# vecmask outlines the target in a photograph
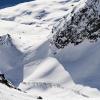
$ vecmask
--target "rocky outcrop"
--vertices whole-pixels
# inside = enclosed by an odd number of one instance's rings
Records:
[[[4,74],[0,74],[0,83],[4,84],[9,87],[11,88],[15,87],[11,84],[11,82],[6,79]]]
[[[60,21],[59,22],[59,23],[54,26],[52,30],[53,35],[50,41],[51,43],[51,44],[55,45],[58,49],[63,48],[69,44],[70,43],[75,44],[73,45],[77,45],[82,42],[86,39],[88,39],[90,41],[97,41],[100,36],[100,0],[86,0],[86,2],[84,2],[84,6],[83,6],[80,8],[76,7],[76,9],[72,9],[74,10],[68,15],[71,17],[66,16]]]
[[[0,83],[4,84],[10,88],[13,88],[18,90],[20,91],[22,90],[16,87],[7,79],[6,78],[4,74],[0,74]]]

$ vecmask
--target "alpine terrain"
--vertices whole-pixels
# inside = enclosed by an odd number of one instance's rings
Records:
[[[100,100],[100,74],[99,70],[100,62],[100,20],[100,0],[14,0],[9,0],[9,2],[5,0],[1,0],[0,3],[0,100],[35,100],[39,99],[44,100],[68,100],[66,99],[73,100]]]

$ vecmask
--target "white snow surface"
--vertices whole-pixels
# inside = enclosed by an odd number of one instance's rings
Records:
[[[98,62],[99,62],[99,56],[98,57],[99,49],[99,42],[93,45],[86,42],[81,45],[77,47],[70,46],[63,50],[64,51],[59,51],[59,53],[55,56],[53,55],[49,45],[48,36],[49,35],[51,34],[51,30],[53,26],[59,19],[65,15],[69,14],[72,10],[75,7],[81,3],[83,6],[84,0],[48,0],[50,1],[44,0],[36,0],[29,2],[20,4],[12,7],[5,8],[0,10],[0,37],[1,35],[0,42],[0,73],[1,73],[5,74],[6,78],[10,80],[13,84],[23,90],[22,91],[22,92],[10,88],[2,84],[0,84],[0,100],[35,100],[38,96],[42,96],[44,100],[65,100],[69,99],[74,100],[85,100],[90,99],[99,100],[100,96],[100,93],[98,89],[87,86],[76,84],[74,79],[80,79],[83,77],[87,77],[88,73],[94,74],[94,70],[98,70],[95,68],[91,68],[92,64],[85,63],[85,61],[94,61],[95,58],[98,58]],[[75,64],[75,68],[74,69],[74,64],[73,62],[77,60],[82,56],[87,55],[87,53],[83,54],[89,49],[90,45],[94,47],[93,48],[93,52],[98,51],[96,54],[92,55],[93,57],[89,56],[82,59],[80,63]],[[90,65],[89,66],[86,72],[83,67],[87,64]],[[70,67],[72,71],[66,69]],[[10,38],[8,35],[5,34],[10,34]],[[95,65],[98,63],[93,63]],[[70,65],[72,64],[73,66]]]

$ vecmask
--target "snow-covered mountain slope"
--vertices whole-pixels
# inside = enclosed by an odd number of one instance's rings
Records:
[[[5,74],[8,79],[13,81],[11,82],[15,84],[16,84],[16,85],[20,83],[22,81],[23,77],[23,72],[22,74],[23,70],[22,72],[23,68],[22,61],[23,57],[22,53],[19,51],[13,43],[11,38],[10,35],[6,34],[8,35],[0,36],[0,73],[1,73]]]
[[[71,75],[74,81],[78,84],[82,84],[88,86],[94,87],[100,89],[100,85],[99,83],[100,81],[99,76],[100,76],[99,72],[100,68],[99,67],[100,63],[99,61],[100,55],[99,50],[100,52],[100,45],[99,47],[100,42],[100,38],[99,40],[100,34],[100,12],[100,8],[99,10],[100,5],[100,1],[98,0],[86,0],[86,2],[82,1],[83,3],[78,5],[80,5],[81,6],[77,6],[76,9],[72,10],[74,11],[67,16],[66,16],[60,21],[55,25],[52,31],[53,32],[51,40],[51,45],[53,45],[51,48],[55,54],[57,48],[63,50],[57,50],[60,51],[56,56],[68,72],[70,72]],[[88,43],[91,42],[93,43]]]
[[[78,9],[78,7],[72,11],[69,15],[64,17],[63,19],[62,17],[62,21],[58,21],[60,22],[56,25],[54,27],[52,31],[52,32],[56,34],[53,37],[52,43],[53,41],[55,45],[58,48],[63,48],[69,44],[70,43],[74,43],[72,44],[77,45],[82,42],[86,39],[90,40],[97,41],[97,40],[100,36],[100,11],[99,9],[100,5],[100,1],[98,0],[86,0],[86,2],[82,2],[84,3],[82,5],[80,3],[81,7],[81,8],[79,7]],[[81,6],[83,5],[85,6]]]
[[[84,84],[82,83],[87,83],[87,82],[83,82],[83,76],[85,76],[85,80],[89,74],[86,73],[82,66],[84,66],[83,63],[88,60],[84,60],[85,59],[83,52],[88,52],[85,50],[88,50],[90,46],[94,46],[96,44],[91,44],[87,42],[86,42],[81,45],[75,47],[71,45],[67,47],[66,47],[68,52],[67,53],[65,48],[62,51],[55,55],[53,55],[49,45],[50,44],[48,40],[48,35],[51,34],[51,30],[53,26],[53,24],[59,21],[61,17],[72,12],[73,8],[83,1],[79,0],[49,0],[51,1],[43,0],[34,0],[34,1],[17,5],[16,6],[3,9],[0,10],[0,34],[1,38],[0,53],[0,72],[4,74],[5,74],[6,78],[11,81],[14,85],[19,87],[23,91],[27,91],[29,95],[36,96],[42,96],[44,99],[49,100],[62,100],[71,99],[73,100],[78,99],[83,100],[88,99],[92,97],[100,97],[100,93],[99,90],[90,88],[91,87],[87,87],[81,86]],[[90,61],[95,62],[91,57],[89,54]],[[81,56],[84,57],[84,59],[82,60],[78,60]],[[82,84],[82,85],[77,85],[73,82],[79,83]],[[77,60],[76,65],[73,61]],[[13,99],[11,95],[10,100],[12,100]],[[90,75],[97,75],[94,73]],[[18,100],[20,100],[20,98],[15,98]],[[23,98],[21,100],[25,100],[27,99]],[[91,86],[90,84],[86,84],[86,85]],[[95,58],[97,59],[97,57],[95,54]],[[81,81],[79,82],[75,81],[77,80]],[[11,90],[13,92],[13,90],[9,89],[7,91]],[[11,35],[6,35],[8,33]],[[93,52],[98,49],[93,50]],[[97,56],[99,52],[99,48],[98,51]],[[4,89],[5,91],[5,87],[3,85]],[[7,98],[2,99],[7,100]],[[74,64],[75,64],[75,68],[74,69]],[[97,43],[99,44],[99,40]],[[7,94],[0,92],[3,94]],[[96,79],[91,78],[94,80]],[[0,89],[3,90],[1,87]],[[15,93],[14,93],[14,94],[19,95]],[[92,69],[91,72],[93,71]],[[98,75],[99,77],[99,72]],[[20,94],[23,95],[25,94]]]
[[[0,20],[1,29],[1,33],[8,33],[12,35],[15,39],[15,41],[17,40],[22,42],[22,44],[20,42],[18,43],[15,42],[15,43],[18,47],[19,51],[20,49],[23,56],[24,56],[21,61],[23,77],[21,80],[27,79],[26,78],[31,80],[30,77],[31,76],[33,81],[37,79],[35,77],[40,78],[41,81],[43,81],[42,78],[48,82],[52,82],[56,83],[57,82],[61,84],[62,83],[69,83],[71,81],[72,84],[74,84],[69,74],[66,72],[65,71],[62,65],[53,57],[49,57],[49,43],[47,39],[47,35],[50,34],[51,30],[50,30],[55,21],[59,20],[64,14],[65,16],[65,12],[68,13],[73,8],[72,4],[76,5],[78,4],[78,0],[77,2],[73,1],[65,2],[66,1],[61,2],[60,0],[57,1],[53,0],[48,2],[44,0],[38,0],[34,1],[27,3],[20,4],[16,6],[7,8],[0,10],[0,16],[1,22]],[[59,77],[54,80],[54,77],[51,76],[58,76],[58,72],[60,77]],[[49,66],[43,66],[47,63],[51,63],[51,65]],[[66,6],[70,5],[69,6],[67,10],[62,9],[67,7]],[[23,43],[23,40],[26,42],[27,39],[29,41],[27,42],[29,43]],[[68,82],[67,81],[67,77],[70,77],[69,80]],[[16,40],[16,36],[20,38]],[[37,76],[34,76],[34,75],[36,72]],[[31,40],[30,42],[30,39],[34,39],[35,40]],[[46,67],[50,67],[48,68],[46,70]],[[27,38],[28,36],[29,38],[29,40]],[[32,48],[30,51],[30,47]],[[34,79],[33,80],[33,75],[34,77]],[[11,19],[15,18],[14,19],[14,20]],[[32,38],[30,38],[30,37],[34,37]],[[39,67],[39,68],[36,67],[40,66]],[[52,8],[51,6],[52,4]],[[44,53],[45,51],[45,55]],[[42,71],[43,69],[43,73]]]
[[[83,94],[81,94],[77,92],[73,91],[73,93],[71,90],[67,90],[67,93],[66,90],[58,88],[52,88],[45,92],[41,91],[43,92],[40,92],[36,90],[29,92],[29,93],[16,90],[8,87],[0,83],[0,100],[38,100],[39,95],[41,98],[42,96],[42,100],[65,100],[63,99],[67,100],[65,99],[78,100],[76,99],[81,100],[99,100],[99,98],[90,98]]]
[[[54,23],[55,22],[56,22],[63,16],[67,14],[77,5],[80,0],[62,0],[64,1],[58,0],[52,0],[48,1],[44,0],[37,0],[27,3],[20,4],[13,7],[11,7],[3,9],[0,10],[0,19],[8,21],[12,21],[26,25],[34,26],[34,28],[39,27],[43,28],[41,29],[45,29],[47,30],[51,28]]]
[[[10,88],[7,87],[7,86],[0,83],[0,100],[37,100],[35,96],[29,95],[27,93],[21,92],[17,90]]]

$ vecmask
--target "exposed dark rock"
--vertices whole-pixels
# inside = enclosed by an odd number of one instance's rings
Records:
[[[44,99],[40,96],[38,96],[37,99]]]
[[[83,7],[81,8],[77,11],[75,10],[72,14],[71,12],[69,20],[67,16],[65,17],[59,21],[59,24],[55,25],[52,30],[53,35],[51,40],[49,41],[54,45],[58,48],[58,49],[63,48],[69,44],[70,43],[75,44],[73,45],[77,45],[84,41],[86,39],[90,40],[88,41],[92,41],[94,42],[98,40],[99,37],[100,39],[100,0],[87,0]]]
[[[18,88],[13,85],[10,81],[6,79],[4,74],[0,74],[0,83],[4,84],[10,88],[13,88],[18,90],[20,91],[22,90]]]
[[[8,86],[9,87],[14,87],[10,84],[12,83],[6,79],[4,75],[5,74],[0,74],[0,83],[2,83]]]

